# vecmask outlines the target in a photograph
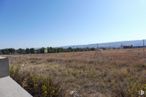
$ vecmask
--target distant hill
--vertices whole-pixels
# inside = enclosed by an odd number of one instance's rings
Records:
[[[134,40],[132,41],[122,41],[116,42],[102,43],[89,44],[85,45],[80,45],[66,46],[62,47],[65,48],[69,48],[67,47],[76,48],[98,48],[96,47],[101,48],[120,48],[122,46],[131,46],[129,45],[136,46],[143,46],[143,40]],[[144,40],[145,42],[145,46],[146,44],[146,40]]]

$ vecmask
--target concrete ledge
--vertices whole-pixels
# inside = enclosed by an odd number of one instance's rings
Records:
[[[14,81],[11,77],[7,76],[7,77],[0,78],[0,97],[32,97],[28,92],[24,90],[21,86]]]

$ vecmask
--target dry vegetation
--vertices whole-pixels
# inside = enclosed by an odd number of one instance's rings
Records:
[[[82,52],[60,53],[45,54],[23,55],[10,55],[8,56],[10,60],[10,64],[14,66],[20,66],[22,72],[29,72],[29,73],[45,77],[47,78],[48,77],[52,79],[54,83],[60,83],[63,90],[64,94],[65,97],[70,97],[70,91],[77,91],[80,96],[83,97],[138,97],[138,91],[142,89],[145,89],[146,79],[146,54],[143,54],[142,49],[117,49],[115,50],[94,51]]]

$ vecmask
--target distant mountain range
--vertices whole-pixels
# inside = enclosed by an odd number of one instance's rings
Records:
[[[76,48],[120,48],[122,46],[132,46],[130,45],[135,46],[143,46],[143,41],[144,41],[144,42],[146,46],[146,40],[138,40],[134,40],[132,41],[122,41],[116,42],[102,43],[89,44],[85,45],[79,45],[67,46],[63,46],[63,48],[69,48],[67,47]]]

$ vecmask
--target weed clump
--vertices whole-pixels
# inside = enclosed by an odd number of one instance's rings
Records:
[[[54,81],[50,78],[48,78],[41,76],[37,76],[39,75],[32,74],[29,72],[25,72],[21,71],[19,65],[18,67],[14,66],[13,65],[10,69],[10,76],[17,82],[25,89],[34,97],[63,97],[63,94],[62,89],[60,83],[58,83],[52,82]]]

